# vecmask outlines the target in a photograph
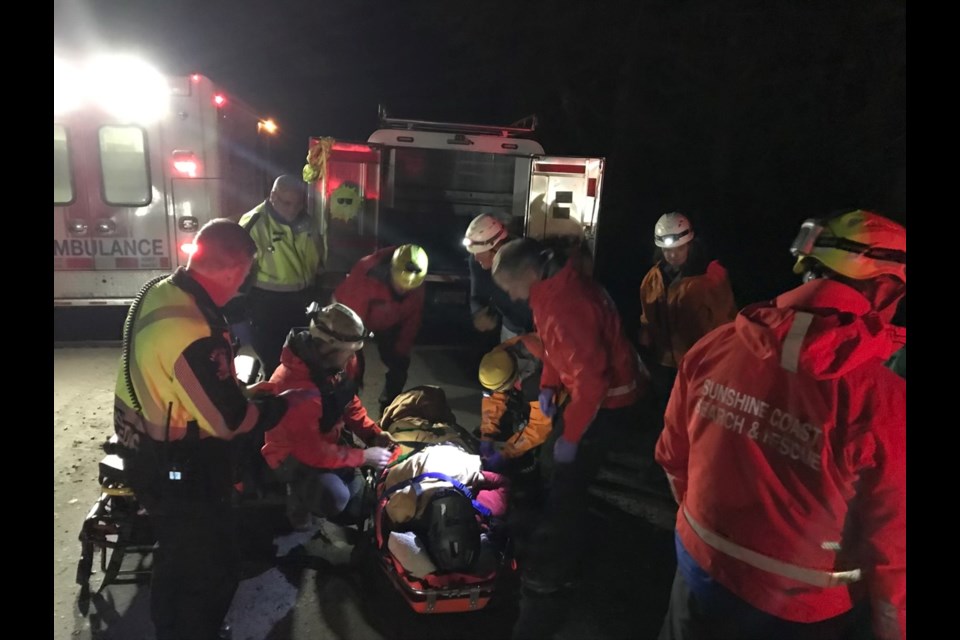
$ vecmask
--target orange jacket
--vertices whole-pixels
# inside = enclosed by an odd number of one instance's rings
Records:
[[[481,440],[501,440],[505,434],[501,434],[501,423],[509,410],[512,414],[508,419],[512,422],[511,429],[520,428],[507,437],[502,453],[505,458],[516,458],[542,444],[548,437],[552,429],[552,420],[541,413],[538,399],[529,403],[529,414],[523,427],[522,405],[527,404],[521,396],[519,389],[515,388],[504,392],[496,392],[483,398],[481,409]]]
[[[483,397],[481,408],[481,440],[506,440],[501,454],[506,458],[516,458],[542,444],[548,437],[552,429],[552,420],[544,415],[540,408],[538,398],[528,402],[524,399],[522,391],[523,381],[518,379],[512,388],[504,392],[495,392]],[[516,336],[501,343],[497,348],[509,351],[522,344],[530,354],[539,360],[543,359],[543,345],[536,333],[529,333]],[[507,415],[509,433],[501,433],[501,423]],[[526,410],[524,404],[529,404],[529,416]]]
[[[688,350],[702,337],[715,328],[733,320],[737,312],[733,294],[726,270],[717,260],[710,262],[703,274],[679,277],[667,288],[665,284],[660,261],[651,268],[641,283],[640,292],[642,312],[639,344],[651,350],[655,363],[676,368]]]

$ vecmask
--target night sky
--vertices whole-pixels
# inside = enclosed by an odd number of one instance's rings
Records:
[[[638,313],[638,283],[651,264],[653,224],[662,213],[676,209],[690,216],[699,234],[728,268],[741,305],[771,296],[798,283],[787,248],[801,220],[842,209],[869,208],[906,224],[906,28],[905,1],[879,0],[833,2],[676,0],[613,2],[398,0],[230,1],[196,0],[56,0],[53,44],[68,54],[104,48],[140,53],[168,74],[201,72],[280,124],[274,172],[301,171],[310,134],[363,141],[376,128],[378,103],[398,117],[505,125],[532,113],[539,117],[538,139],[549,154],[603,156],[608,162],[599,229],[598,273],[629,318]]]

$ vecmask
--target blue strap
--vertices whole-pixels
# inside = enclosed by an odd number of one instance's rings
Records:
[[[454,478],[439,472],[426,472],[394,485],[386,490],[383,495],[384,498],[411,485],[416,485],[424,479],[431,478],[441,480],[450,483],[457,490],[470,499],[475,509],[485,517],[489,517],[491,513],[489,509],[474,499],[470,489]],[[421,491],[419,487],[415,487],[416,493],[419,497]]]

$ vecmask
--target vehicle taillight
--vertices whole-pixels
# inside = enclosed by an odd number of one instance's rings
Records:
[[[176,150],[172,152],[173,160],[173,165],[174,169],[180,176],[193,178],[197,177],[199,170],[199,163],[195,155],[192,151],[180,150]]]
[[[215,94],[213,98],[213,103],[218,107],[223,107],[226,103],[226,99],[224,95],[220,94]]]
[[[197,246],[194,242],[190,241],[189,242],[185,242],[180,245],[180,251],[189,256],[194,254],[197,250]]]

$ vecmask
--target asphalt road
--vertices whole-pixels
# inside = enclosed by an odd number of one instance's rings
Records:
[[[241,536],[244,541],[244,576],[228,616],[236,640],[397,639],[507,638],[518,610],[515,576],[506,576],[489,607],[474,613],[435,615],[415,614],[377,569],[349,563],[356,533],[325,521],[311,532],[290,533],[277,500],[246,502],[241,512]],[[117,347],[54,348],[54,640],[96,639],[150,640],[154,637],[149,618],[149,584],[114,584],[93,597],[84,616],[77,605],[76,564],[80,554],[78,536],[83,518],[99,496],[97,464],[102,455],[98,445],[112,432],[112,401],[119,351]],[[629,451],[620,451],[608,470],[604,481],[593,490],[592,531],[583,586],[569,604],[561,639],[655,639],[666,608],[675,564],[671,526],[673,507],[660,497],[632,490],[644,463]],[[471,429],[478,424],[480,393],[473,376],[480,353],[468,348],[425,347],[415,351],[409,384],[441,384],[460,423]],[[362,398],[373,407],[382,383],[382,367],[374,351],[369,349],[367,383]]]

